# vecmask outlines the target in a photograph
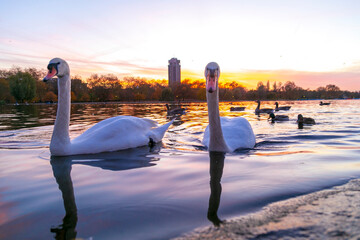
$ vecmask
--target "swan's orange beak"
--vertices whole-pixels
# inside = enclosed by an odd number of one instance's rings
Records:
[[[57,72],[55,68],[56,67],[51,67],[48,72],[48,74],[44,77],[43,81],[46,82],[55,76]]]
[[[52,78],[56,75],[56,71],[55,67],[51,67],[53,68],[49,69],[48,74],[44,77],[43,81],[46,82]]]
[[[48,72],[48,74],[44,77],[43,81],[45,82],[49,80],[55,76],[58,72],[58,65],[61,63],[51,63],[47,66]]]

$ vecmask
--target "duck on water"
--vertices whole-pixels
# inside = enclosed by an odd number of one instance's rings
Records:
[[[329,105],[332,103],[328,102],[324,102],[320,101],[320,105],[319,103],[320,106]]]
[[[275,102],[276,108],[275,106],[275,111],[283,110],[287,111],[285,110],[290,110],[291,106],[283,106],[279,107],[279,103],[277,102]]]
[[[269,116],[269,118],[267,119],[271,120],[272,123],[285,121],[289,121],[289,117],[286,115],[275,115],[274,113],[270,113]]]
[[[309,117],[303,117],[303,115],[301,114],[298,115],[297,123],[299,128],[302,129],[304,125],[315,125],[316,123],[314,119]]]
[[[261,110],[260,105],[261,104],[259,100],[255,101],[258,103],[257,108],[255,110],[255,114],[258,115],[263,113],[268,114],[272,113],[274,110],[269,108],[262,108]]]

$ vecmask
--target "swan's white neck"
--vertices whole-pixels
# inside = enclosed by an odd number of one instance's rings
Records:
[[[222,130],[221,126],[219,110],[219,89],[218,86],[216,92],[211,93],[207,92],[206,91],[208,109],[209,127],[210,132],[209,147],[209,151],[228,152],[229,150],[224,139]]]
[[[60,155],[67,154],[70,149],[69,125],[70,121],[71,94],[71,83],[69,74],[62,77],[59,77],[58,82],[58,100],[57,113],[53,133],[50,145],[50,150],[53,155]]]

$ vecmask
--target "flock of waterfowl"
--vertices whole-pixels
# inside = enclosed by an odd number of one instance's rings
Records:
[[[255,102],[258,104],[255,110],[255,114],[257,115],[264,114],[269,114],[269,116],[268,120],[272,123],[278,122],[289,121],[290,120],[289,116],[286,115],[274,114],[274,112],[283,111],[287,111],[291,109],[291,106],[279,106],[279,102],[275,102],[275,107],[274,109],[270,108],[260,108],[261,103],[259,100]],[[302,114],[299,114],[296,123],[298,124],[299,128],[303,128],[304,125],[315,125],[316,123],[314,119],[309,117],[305,117],[304,118]],[[169,116],[181,115],[185,113],[186,108],[177,107],[173,109],[170,110],[168,104],[166,104],[167,112]],[[245,107],[230,107],[230,111],[234,112],[239,111],[243,111],[247,108]],[[325,103],[321,101],[320,102],[320,106],[326,105],[330,105],[330,103]]]
[[[269,118],[268,118],[272,123],[286,121],[290,121],[289,116],[285,115],[275,115],[274,112],[281,111],[287,111],[291,109],[291,106],[280,106],[279,108],[279,103],[275,101],[275,109],[269,108],[260,108],[260,102],[258,99],[257,104],[258,104],[255,110],[255,114],[257,115],[264,114],[269,114]],[[303,117],[303,115],[299,114],[296,122],[297,122],[299,128],[303,128],[304,125],[312,125],[316,124],[315,120],[313,118],[307,117]],[[232,107],[231,106],[230,111],[244,111],[246,107]],[[320,101],[319,105],[322,106],[326,106],[332,104],[329,102],[324,102]]]
[[[272,123],[284,121],[288,121],[290,120],[288,116],[286,115],[276,115],[272,112],[275,110],[276,111],[281,111],[279,110],[286,111],[290,110],[291,106],[287,106],[279,107],[279,105],[277,101],[275,104],[276,106],[274,110],[272,109],[265,109],[264,113],[269,113],[269,118],[268,118]],[[303,117],[303,115],[302,114],[298,114],[298,117],[296,123],[297,123],[299,128],[303,128],[304,125],[315,125],[316,123],[314,119],[309,117]],[[258,109],[260,105],[259,100],[258,103],[258,107],[255,111],[255,114],[259,114],[262,109]],[[320,106],[326,105],[330,105],[330,103],[325,103],[321,101],[320,102]]]
[[[65,156],[81,154],[93,154],[103,152],[115,151],[149,145],[151,146],[161,141],[168,128],[173,122],[173,120],[159,127],[157,122],[149,119],[130,116],[117,116],[106,119],[96,124],[74,139],[70,139],[69,133],[71,94],[70,68],[65,60],[58,58],[53,58],[48,65],[48,73],[44,79],[44,83],[56,76],[58,77],[58,102],[57,113],[50,145],[50,153],[54,156]],[[224,152],[232,152],[238,149],[250,149],[254,147],[256,142],[254,133],[250,124],[246,118],[240,117],[226,118],[228,117],[220,117],[219,104],[219,89],[218,84],[220,73],[220,68],[217,63],[211,62],[205,67],[206,89],[206,94],[208,109],[209,124],[205,130],[202,143],[206,146],[209,151]],[[285,115],[275,115],[273,111],[289,110],[291,106],[279,106],[277,101],[275,109],[264,108],[260,108],[260,101],[257,101],[258,106],[255,110],[255,114],[269,114],[269,118],[272,122],[289,120],[289,117]],[[180,115],[185,113],[186,109],[181,107],[171,109],[166,103],[167,115]],[[299,114],[297,122],[300,128],[305,124],[316,124],[312,118],[307,118]],[[244,111],[246,107],[231,107],[229,111]],[[328,105],[331,103],[326,103],[320,102],[320,105]]]

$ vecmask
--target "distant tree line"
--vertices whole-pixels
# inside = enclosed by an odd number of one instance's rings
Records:
[[[144,78],[134,77],[126,77],[120,80],[114,74],[108,74],[102,75],[94,74],[84,81],[78,76],[71,77],[71,98],[73,102],[95,102],[118,101],[149,101],[206,100],[205,81],[201,80],[192,81],[188,79],[183,80],[181,84],[173,88],[167,87],[167,80],[149,80]],[[330,84],[313,90],[301,88],[291,81],[285,83],[279,82],[273,82],[270,87],[270,80],[265,84],[260,81],[255,89],[249,90],[234,81],[230,82],[220,83],[220,89],[219,96],[220,100],[230,101],[245,100],[277,100],[284,99],[288,100],[309,99],[327,99],[350,98],[360,98],[360,91],[343,91],[335,85]],[[57,81],[55,80],[44,83],[42,79],[46,72],[32,68],[23,69],[17,68],[13,68],[9,70],[0,70],[0,103],[47,102],[57,102]]]

